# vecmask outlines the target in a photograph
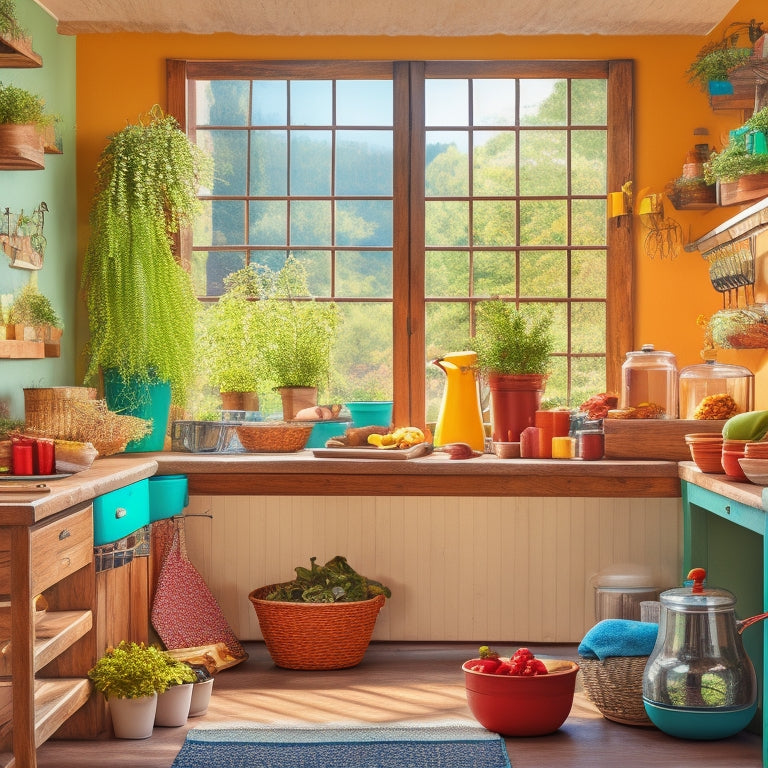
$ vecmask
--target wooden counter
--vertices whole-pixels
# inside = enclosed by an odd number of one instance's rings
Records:
[[[157,474],[187,474],[190,495],[329,496],[444,496],[491,497],[505,496],[570,497],[680,498],[680,487],[677,461],[606,460],[596,461],[541,459],[520,459],[502,460],[488,453],[470,460],[451,460],[444,452],[409,460],[316,458],[310,450],[288,454],[217,454],[163,453],[150,454],[158,466]]]

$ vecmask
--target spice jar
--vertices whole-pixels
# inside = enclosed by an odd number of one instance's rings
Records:
[[[622,367],[621,409],[634,408],[641,406],[654,406],[655,418],[676,419],[678,414],[678,375],[675,355],[665,351],[656,351],[652,344],[645,344],[640,351],[626,352],[626,359]]]
[[[679,382],[679,407],[681,419],[727,419],[738,413],[754,410],[754,374],[748,369],[742,366],[717,363],[713,357],[702,364],[685,367],[680,373]]]

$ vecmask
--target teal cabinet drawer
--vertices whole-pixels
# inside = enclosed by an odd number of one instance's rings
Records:
[[[94,542],[97,546],[119,540],[132,533],[143,526],[149,524],[149,490],[148,479],[144,479],[124,487],[95,498],[93,502],[93,516]]]

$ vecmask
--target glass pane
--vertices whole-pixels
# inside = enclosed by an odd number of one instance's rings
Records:
[[[526,79],[519,81],[520,95],[520,125],[567,125],[567,80]]]
[[[606,253],[602,251],[573,251],[571,258],[571,295],[575,297],[591,298],[596,297],[605,297],[606,293],[607,278],[606,271],[607,267],[606,260]]]
[[[571,339],[571,348],[573,353],[603,353],[605,345],[605,330],[606,326],[605,311],[605,304],[601,302],[571,302],[571,320],[572,324]]]
[[[338,131],[336,135],[336,166],[335,179],[337,195],[392,195],[393,166],[392,131]]]
[[[555,341],[554,352],[559,353],[565,353],[568,349],[568,305],[564,302],[544,302],[539,305],[543,310],[551,313],[553,320],[552,328]]]
[[[249,94],[249,86],[248,81],[236,81],[223,80],[219,81],[196,81],[196,119],[198,125],[239,126],[247,125]]]
[[[266,81],[252,81],[252,99],[251,124],[255,126],[269,125],[278,126],[287,125],[287,82],[282,80],[270,80]]]
[[[251,131],[250,196],[283,196],[287,194],[287,131]]]
[[[426,135],[426,170],[425,187],[427,196],[463,196],[468,194],[469,186],[468,143],[468,132],[460,131],[448,132],[428,131]]]
[[[245,205],[243,200],[212,200],[211,205],[211,224],[212,228],[211,237],[212,244],[217,246],[242,244],[246,242],[245,233]]]
[[[483,131],[473,132],[473,191],[475,195],[487,196],[498,195],[511,196],[516,194],[516,134],[511,131]]]
[[[562,245],[566,244],[568,201],[564,200],[520,200],[520,244],[525,245]]]
[[[473,267],[474,296],[487,297],[497,295],[516,296],[516,272],[515,253],[510,251],[481,251],[475,251]]]
[[[380,252],[341,251],[336,253],[335,286],[335,296],[341,297],[368,298],[392,298],[392,251]]]
[[[524,196],[547,195],[566,195],[568,190],[567,163],[567,136],[565,131],[535,130],[537,131],[520,131],[520,194]]]
[[[290,81],[290,126],[304,125],[319,126],[332,124],[332,81],[300,81]]]
[[[292,200],[290,204],[290,245],[295,246],[299,245],[320,246],[331,246],[331,201],[300,201]]]
[[[241,251],[211,251],[204,255],[208,257],[203,260],[196,253],[192,266],[192,279],[199,296],[221,296],[224,292],[224,278],[231,273],[245,267],[245,254]]]
[[[607,79],[591,79],[587,80],[571,80],[571,125],[607,125]]]
[[[436,421],[445,386],[445,374],[438,368],[429,362],[452,351],[464,349],[469,335],[469,310],[466,302],[426,302],[426,345],[425,349],[426,381],[426,421],[431,422]]]
[[[288,256],[288,250],[259,249],[250,251],[249,264],[266,266],[274,272],[278,272],[283,267]]]
[[[607,155],[607,132],[600,130],[591,131],[572,131],[571,136],[571,192],[575,195],[606,195]]]
[[[604,198],[584,200],[575,199],[571,201],[572,214],[572,231],[571,242],[576,245],[604,245],[606,241],[606,206]]]
[[[479,79],[473,81],[473,125],[515,125],[516,83],[514,79],[499,79],[483,80]]]
[[[392,126],[393,122],[393,99],[392,82],[387,80],[360,80],[356,81],[346,80],[339,80],[336,84],[336,125]]]
[[[516,243],[516,206],[515,201],[476,200],[473,205],[473,244],[480,245],[510,246]]]
[[[193,244],[196,246],[204,246],[212,244],[212,201],[203,199],[200,203],[200,211],[193,221]]]
[[[468,295],[470,282],[469,275],[469,257],[467,251],[426,251],[425,256],[425,296],[430,297],[458,297]]]
[[[567,257],[565,251],[521,251],[520,256],[520,295],[526,297],[537,297],[548,296],[560,298],[566,298],[568,294],[568,282]]]
[[[346,402],[356,400],[381,399],[392,399],[393,377],[392,304],[388,302],[363,304],[343,303],[339,304],[342,319],[338,341],[334,350],[334,379],[330,388],[337,401]]]
[[[571,363],[571,404],[578,405],[594,394],[605,391],[606,385],[606,368],[604,355],[599,357],[573,357]]]
[[[329,195],[331,191],[331,174],[332,154],[331,131],[292,131],[290,138],[290,194],[297,196],[310,196]]]
[[[292,249],[292,255],[303,264],[307,272],[307,283],[310,295],[314,297],[331,297],[331,251],[306,249]]]
[[[254,201],[249,202],[249,243],[253,245],[286,245],[287,229],[287,205],[285,201]]]
[[[337,245],[368,246],[375,246],[392,247],[392,202],[388,200],[341,200],[336,202],[336,217],[335,224]]]
[[[425,82],[425,125],[430,126],[467,126],[469,122],[468,101],[468,80],[430,79]]]
[[[197,132],[196,140],[197,144],[206,150],[214,159],[215,170],[213,187],[208,194],[229,196],[234,195],[244,195],[246,191],[246,163],[242,161],[247,155],[247,132],[240,130],[208,130],[202,129]]]
[[[551,356],[550,361],[549,377],[547,380],[545,390],[543,395],[541,407],[546,408],[563,407],[568,405],[568,359],[564,356]]]
[[[448,246],[468,246],[468,203],[463,201],[425,201],[425,240],[427,245]]]

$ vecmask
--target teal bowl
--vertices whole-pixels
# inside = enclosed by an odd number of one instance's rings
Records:
[[[325,447],[326,441],[332,437],[343,436],[345,432],[352,424],[351,422],[334,420],[332,421],[326,420],[315,423],[309,438],[305,446],[308,449]]]
[[[754,717],[757,709],[757,702],[748,707],[736,709],[698,709],[671,707],[648,701],[644,698],[644,705],[647,715],[655,726],[669,735],[684,739],[707,740],[715,740],[729,737],[744,729]]]

